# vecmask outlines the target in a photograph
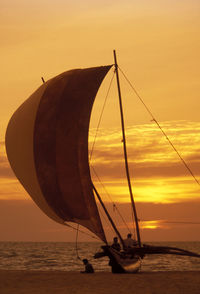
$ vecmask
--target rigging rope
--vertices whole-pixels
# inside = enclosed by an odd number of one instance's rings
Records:
[[[114,229],[113,228],[110,223],[101,211],[100,210],[101,215],[104,219],[109,228],[115,233]],[[97,174],[96,171],[95,171],[93,166],[91,166],[92,169],[101,185],[104,187],[103,184]]]
[[[94,148],[95,142],[96,142],[97,134],[98,133],[100,124],[102,117],[105,107],[107,100],[111,87],[114,77],[115,72],[114,72],[109,85],[106,96],[104,102],[100,116],[96,130],[95,136],[91,150],[90,155],[90,160],[91,160]]]
[[[129,232],[131,232],[130,229],[126,223],[118,208],[114,202],[113,201],[110,195],[102,182],[96,172],[93,166],[91,166],[93,170],[93,171],[95,174],[98,180],[101,184],[106,194],[110,200],[112,204],[114,209],[116,209],[124,224]]]
[[[79,258],[78,249],[78,236],[79,228],[79,224],[77,224],[76,238],[75,245],[76,252],[77,256],[77,259],[81,260],[80,256]]]
[[[191,225],[189,224],[196,225],[200,225],[200,222],[184,221],[176,221],[160,220],[161,219],[153,220],[142,219],[139,221],[144,222],[153,222],[151,221],[155,222],[153,221],[157,222],[157,221],[162,223],[163,224],[168,223],[172,224],[170,223],[175,224],[182,224]]]
[[[179,221],[162,221],[162,223],[169,223],[182,224],[188,224],[199,225],[200,223],[200,222],[193,222]]]
[[[104,102],[100,116],[96,130],[95,136],[91,150],[89,159],[91,160],[94,148],[94,147],[96,140],[99,129],[99,128],[103,114],[107,100],[108,96],[109,95],[112,84],[115,74],[115,69],[114,69],[112,77],[108,88]],[[116,210],[121,218],[122,220],[129,232],[131,232],[130,229],[127,225],[118,208],[111,198],[111,197],[103,184],[97,174],[93,167],[91,166],[98,180],[101,184],[106,193],[113,205],[113,209],[117,209]],[[107,224],[113,229],[107,221],[103,214],[101,214],[104,218]],[[132,216],[133,218],[133,215]]]
[[[182,162],[193,178],[200,187],[200,183],[195,176],[192,171],[187,164],[180,154],[171,141],[165,132],[162,128],[159,123],[155,118],[152,113],[146,105],[141,97],[136,90],[132,84],[128,79],[124,73],[121,68],[119,68],[122,74],[139,99],[146,109],[147,111],[150,115],[152,119],[152,121],[154,121],[170,144],[174,150],[175,151]]]
[[[81,233],[86,235],[90,237],[99,241],[99,238],[95,236],[83,231],[79,229],[78,228],[79,233],[80,231]],[[76,228],[69,224],[65,223],[64,224],[64,225],[70,227],[72,229],[77,231],[77,228]]]

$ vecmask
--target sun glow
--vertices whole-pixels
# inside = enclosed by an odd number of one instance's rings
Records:
[[[134,197],[136,201],[144,202],[163,203],[171,203],[189,199],[199,199],[199,193],[197,185],[180,160],[165,138],[161,138],[160,133],[152,124],[145,124],[132,127],[128,127],[127,132],[128,143],[129,165]],[[123,160],[123,155],[121,137],[119,130],[111,131],[105,129],[101,131],[95,146],[91,163],[96,173],[92,172],[93,180],[103,195],[106,194],[95,174],[97,174],[109,194],[118,202],[129,202],[130,200]],[[197,178],[200,173],[199,167],[200,159],[198,150],[200,147],[200,137],[195,133],[200,130],[200,124],[192,122],[179,121],[177,122],[168,122],[162,123],[162,127],[166,130],[175,145]],[[191,138],[196,143],[191,145]],[[91,143],[94,136],[90,136]]]
[[[163,224],[161,223],[164,221],[158,220],[154,220],[152,221],[141,221],[140,224],[140,228],[143,229],[152,229],[152,230],[160,228],[164,228]]]
[[[158,178],[146,180],[135,180],[133,184],[133,193],[135,201],[140,202],[165,203],[171,203],[187,200],[190,194],[192,199],[199,199],[199,192],[193,181],[188,177],[184,177],[179,179],[171,178],[166,178],[162,180]],[[96,180],[94,182],[99,192],[104,200],[108,200],[107,193],[113,199],[117,202],[130,202],[130,196],[128,186],[125,179],[122,181],[104,181],[103,183]]]

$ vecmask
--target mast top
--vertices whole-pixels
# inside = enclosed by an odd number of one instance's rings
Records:
[[[118,66],[117,61],[116,50],[114,48],[113,52],[114,58],[114,62],[115,68],[116,70]]]

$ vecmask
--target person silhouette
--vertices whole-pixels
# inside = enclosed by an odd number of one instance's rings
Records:
[[[121,247],[118,241],[118,239],[119,238],[115,237],[113,239],[113,244],[111,246],[112,248],[118,251],[122,250],[121,249]]]
[[[124,240],[124,244],[126,248],[130,248],[137,245],[137,241],[133,239],[132,238],[132,234],[130,233],[126,236],[128,237]]]
[[[87,259],[84,259],[82,260],[84,265],[85,265],[85,271],[81,271],[81,273],[94,273],[94,271],[93,267],[89,262]]]

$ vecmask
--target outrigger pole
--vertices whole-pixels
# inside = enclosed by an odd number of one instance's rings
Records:
[[[120,109],[121,118],[121,122],[123,139],[124,156],[125,160],[125,165],[126,173],[128,184],[129,190],[132,206],[135,221],[137,237],[139,247],[141,247],[141,241],[139,227],[138,221],[136,208],[133,196],[131,183],[130,178],[128,162],[127,155],[126,140],[125,133],[125,129],[123,111],[122,102],[120,84],[119,80],[118,67],[116,53],[115,49],[114,51],[113,49],[114,56],[115,68],[117,83],[118,92]]]

